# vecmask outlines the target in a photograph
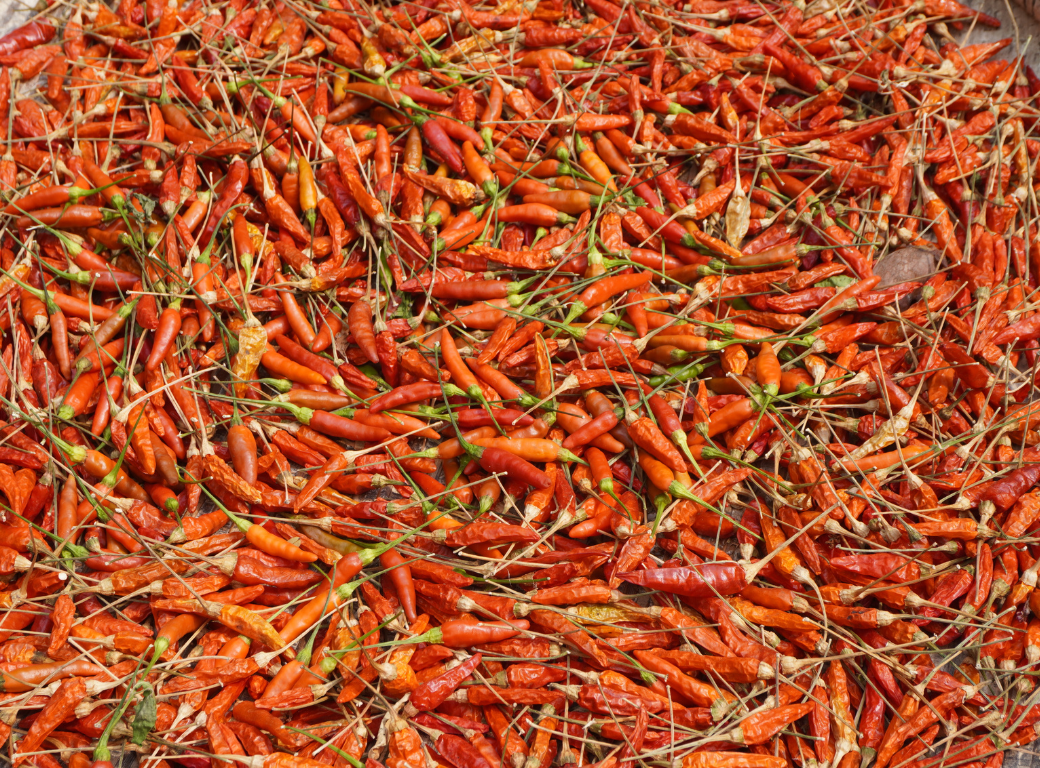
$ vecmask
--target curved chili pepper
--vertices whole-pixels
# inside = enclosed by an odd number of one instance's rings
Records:
[[[219,196],[215,201],[205,225],[196,240],[203,248],[207,248],[216,230],[243,190],[248,177],[248,166],[243,160],[237,160],[232,163],[224,180]]]

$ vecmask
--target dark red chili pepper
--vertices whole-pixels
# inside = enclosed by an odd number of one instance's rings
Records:
[[[737,563],[705,563],[697,566],[645,570],[619,574],[623,580],[637,585],[670,593],[681,594],[691,597],[703,597],[738,594],[748,586],[745,570]]]

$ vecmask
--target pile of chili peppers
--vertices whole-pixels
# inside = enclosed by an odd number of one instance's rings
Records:
[[[0,495],[0,742],[13,766],[109,768],[112,755],[136,752],[140,766],[498,768],[663,765],[685,768],[993,768],[1040,733],[1040,538],[1040,411],[1035,406],[1040,258],[1036,194],[1040,79],[999,43],[971,44],[972,29],[997,22],[955,1],[585,0],[485,3],[433,0],[381,5],[351,0],[126,0],[53,6],[0,40]],[[898,284],[874,272],[905,245],[934,253],[935,270]]]

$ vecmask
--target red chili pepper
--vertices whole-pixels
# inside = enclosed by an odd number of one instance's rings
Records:
[[[743,569],[735,563],[714,563],[696,567],[661,569],[621,574],[623,580],[645,587],[683,594],[693,597],[706,596],[713,594],[737,594],[745,588],[747,584]]]
[[[464,621],[448,621],[440,627],[432,629],[422,635],[424,642],[441,644],[451,647],[466,647],[500,641],[518,634],[528,628],[529,624],[526,620],[517,620],[509,623],[501,622],[472,622]]]

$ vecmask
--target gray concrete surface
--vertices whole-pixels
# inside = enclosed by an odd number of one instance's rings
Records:
[[[0,34],[6,33],[19,25],[19,19],[25,18],[28,7],[25,3],[18,0],[0,0]]]

